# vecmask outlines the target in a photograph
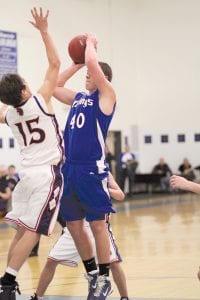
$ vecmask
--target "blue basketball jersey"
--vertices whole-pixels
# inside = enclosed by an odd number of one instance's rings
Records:
[[[86,93],[80,92],[76,94],[76,95],[69,114],[64,133],[65,150],[66,158],[68,162],[84,163],[94,163],[97,165],[105,162],[105,142],[107,135],[108,129],[113,116],[114,110],[111,115],[106,115],[100,110],[99,105],[99,91],[97,90],[88,96]]]

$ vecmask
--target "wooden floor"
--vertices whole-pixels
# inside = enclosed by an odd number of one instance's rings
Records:
[[[146,199],[136,199],[114,204],[118,211],[112,218],[112,225],[119,248],[123,258],[123,267],[126,273],[130,299],[167,300],[193,300],[200,299],[200,283],[197,279],[196,275],[200,262],[200,197],[190,194],[175,194],[170,196],[158,197],[154,197]],[[57,300],[66,299],[86,299],[87,291],[87,284],[83,276],[84,271],[82,265],[77,268],[71,268],[62,266],[58,266],[55,277],[48,289],[46,295],[48,295],[47,299]],[[23,296],[17,299],[29,299],[27,295],[31,295],[36,288],[39,276],[45,262],[48,252],[54,243],[61,229],[57,226],[53,235],[49,238],[42,237],[38,257],[29,258],[20,271],[18,278]],[[0,228],[0,275],[4,272],[6,265],[6,260],[7,250],[11,239],[15,231],[1,223]],[[116,287],[110,299],[119,299]]]

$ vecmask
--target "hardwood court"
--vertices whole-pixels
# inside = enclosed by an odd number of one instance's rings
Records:
[[[200,283],[197,279],[196,273],[200,264],[200,197],[190,194],[175,194],[169,196],[127,201],[114,204],[118,211],[118,213],[112,216],[112,227],[115,234],[118,246],[123,257],[123,267],[126,273],[130,298],[136,300],[142,299],[155,300],[193,300],[200,299]],[[64,299],[86,299],[87,291],[87,284],[83,276],[84,271],[82,265],[77,268],[70,268],[62,266],[58,266],[55,277],[45,294],[50,296],[45,299],[59,300]],[[29,258],[19,273],[18,279],[23,296],[18,297],[18,299],[29,299],[27,296],[32,294],[36,287],[40,273],[45,262],[49,249],[51,248],[60,232],[58,225],[52,237],[48,238],[43,237],[41,241],[38,257]],[[0,223],[0,256],[1,260],[0,267],[0,275],[4,272],[6,265],[6,258],[8,246],[13,235],[13,230]],[[119,299],[117,290],[113,283],[114,291],[109,299]]]

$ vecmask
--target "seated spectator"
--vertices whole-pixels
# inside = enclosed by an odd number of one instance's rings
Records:
[[[125,151],[121,153],[120,158],[120,186],[124,193],[124,190],[126,178],[128,178],[129,189],[128,190],[128,196],[132,195],[132,186],[134,181],[137,165],[138,167],[138,163],[135,156],[130,150],[130,147],[127,143],[125,146]]]
[[[8,201],[10,200],[11,196],[11,189],[9,187],[8,180],[7,182],[6,176],[7,168],[4,166],[0,166],[0,217],[4,217],[6,214],[8,210]]]
[[[8,180],[9,186],[11,190],[12,191],[13,191],[16,185],[19,180],[19,176],[17,172],[16,174],[16,167],[14,165],[10,165],[8,168],[7,172],[7,176],[6,179]]]
[[[193,181],[195,178],[196,177],[192,166],[187,158],[184,158],[182,163],[179,167],[178,169],[180,173],[180,175],[191,181]]]
[[[169,179],[172,174],[172,172],[169,166],[165,161],[164,158],[160,158],[159,163],[155,165],[152,171],[153,174],[158,174],[162,175],[160,183],[161,190],[164,191],[170,191],[170,186]]]

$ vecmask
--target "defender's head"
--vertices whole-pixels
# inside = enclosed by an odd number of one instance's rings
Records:
[[[5,74],[2,78],[0,82],[0,101],[5,104],[10,105],[15,107],[19,105],[24,99],[23,90],[25,93],[26,87],[26,85],[23,79],[17,74]]]

